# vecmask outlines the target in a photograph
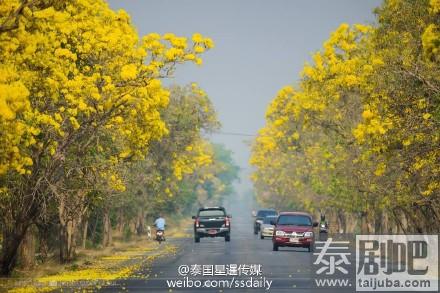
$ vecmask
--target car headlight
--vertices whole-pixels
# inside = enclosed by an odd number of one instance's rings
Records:
[[[257,223],[262,224],[264,222],[261,220],[256,220]]]
[[[285,232],[283,231],[278,231],[280,230],[276,231],[276,236],[284,236],[285,234]]]
[[[322,226],[320,227],[325,228],[325,225],[323,224],[320,225]]]
[[[313,237],[313,232],[305,232],[304,235],[304,237],[310,238]]]

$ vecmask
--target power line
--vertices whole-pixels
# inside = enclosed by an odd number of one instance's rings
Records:
[[[256,134],[252,134],[236,132],[228,132],[218,131],[214,131],[213,134],[228,135],[237,136],[250,137],[254,137],[258,136]]]

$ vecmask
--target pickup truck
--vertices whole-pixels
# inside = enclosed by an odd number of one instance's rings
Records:
[[[194,240],[196,243],[200,242],[200,238],[207,237],[224,237],[225,241],[229,243],[230,239],[231,221],[230,223],[231,216],[226,214],[225,208],[221,207],[204,207],[199,209],[197,215],[192,217],[195,221],[194,222]]]

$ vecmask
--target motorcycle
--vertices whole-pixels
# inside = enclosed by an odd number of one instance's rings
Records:
[[[159,244],[163,241],[165,241],[164,232],[163,230],[156,230],[156,241],[160,242],[159,243]]]
[[[326,223],[322,223],[320,224],[319,233],[328,233],[328,224]]]

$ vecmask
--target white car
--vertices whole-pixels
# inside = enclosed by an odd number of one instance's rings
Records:
[[[271,221],[276,221],[277,217],[278,216],[268,216],[264,218],[262,223],[260,225],[260,239],[264,239],[266,237],[272,237],[273,235],[274,226],[271,223]]]

